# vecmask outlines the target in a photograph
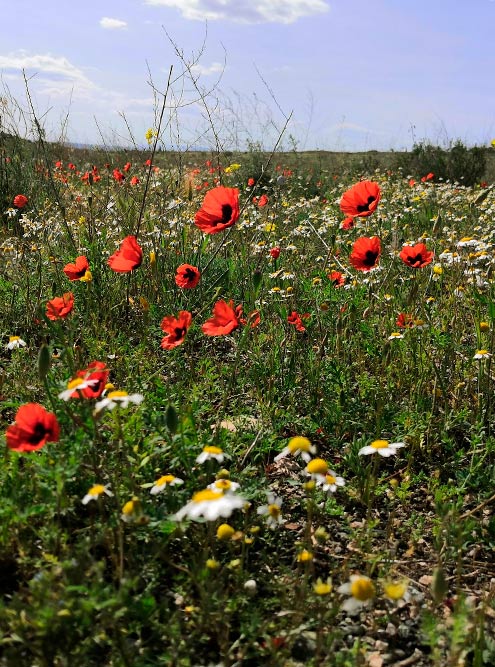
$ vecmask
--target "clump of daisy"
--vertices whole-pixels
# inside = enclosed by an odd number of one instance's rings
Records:
[[[385,457],[389,457],[396,454],[398,449],[404,447],[406,443],[400,442],[389,443],[389,441],[380,439],[378,440],[374,440],[371,444],[364,447],[359,450],[358,455],[370,455],[378,453],[381,456]]]
[[[283,522],[281,510],[283,500],[268,491],[267,496],[267,504],[257,508],[257,514],[262,515],[266,515],[266,523],[269,528],[274,529],[278,528]]]
[[[337,589],[337,592],[350,596],[342,605],[342,610],[350,613],[354,613],[371,602],[375,595],[375,587],[372,581],[369,577],[362,575],[351,575],[349,582],[342,585]]]
[[[113,494],[109,489],[109,485],[96,484],[91,487],[86,494],[82,499],[82,503],[86,505],[92,500],[99,500],[100,496],[104,494],[111,497]]]
[[[274,461],[278,461],[289,455],[296,456],[300,455],[303,460],[307,463],[311,460],[311,455],[316,454],[316,447],[312,444],[308,438],[301,436],[295,436],[289,440],[288,445],[275,457]]]
[[[184,483],[182,479],[175,476],[171,474],[167,474],[159,478],[154,484],[150,490],[150,493],[153,495],[159,494],[167,488],[173,486],[180,485]]]
[[[186,518],[193,520],[203,518],[209,521],[213,521],[221,517],[228,518],[235,509],[240,509],[244,507],[246,502],[244,498],[238,496],[234,493],[225,493],[208,488],[194,494],[190,502],[188,503],[170,518],[177,521],[181,521]]]

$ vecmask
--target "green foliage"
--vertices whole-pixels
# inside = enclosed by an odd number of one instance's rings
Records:
[[[479,184],[485,173],[487,165],[487,149],[479,146],[467,147],[458,139],[446,149],[432,144],[426,141],[414,144],[410,153],[404,154],[397,154],[397,162],[404,172],[418,178],[424,177],[431,173],[434,175],[435,180],[442,179],[468,186]]]

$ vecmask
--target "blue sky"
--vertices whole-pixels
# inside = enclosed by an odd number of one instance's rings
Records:
[[[291,111],[292,117],[283,140],[286,148],[340,150],[400,150],[425,137],[441,144],[459,138],[469,144],[489,142],[495,135],[495,51],[492,33],[495,25],[495,0],[417,0],[411,3],[398,0],[121,0],[75,3],[56,0],[3,2],[0,53],[1,96],[8,101],[4,118],[16,118],[15,103],[27,110],[22,70],[26,72],[37,115],[42,118],[49,137],[55,139],[63,133],[73,142],[127,144],[131,135],[142,145],[146,129],[154,125],[156,101],[160,101],[171,65],[175,82],[170,93],[163,140],[166,145],[213,145],[211,121],[224,148],[245,148],[247,141],[260,142],[271,148]],[[183,61],[175,54],[173,42],[183,55]],[[197,93],[201,92],[209,113]]]

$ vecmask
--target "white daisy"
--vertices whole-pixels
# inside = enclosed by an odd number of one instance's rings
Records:
[[[386,440],[374,440],[371,444],[360,449],[358,453],[360,455],[369,455],[377,453],[382,456],[387,457],[397,454],[397,449],[404,447],[405,443],[402,442],[390,443]]]
[[[215,459],[217,462],[222,463],[224,459],[224,454],[222,449],[218,447],[214,446],[207,446],[203,448],[202,452],[196,459],[197,463],[201,464],[209,460]]]
[[[151,495],[155,495],[161,493],[164,489],[170,486],[180,485],[183,484],[183,480],[170,474],[162,476],[158,479],[150,490]]]
[[[295,436],[289,440],[288,445],[275,457],[274,461],[278,461],[290,454],[294,456],[300,455],[307,464],[311,459],[311,455],[316,453],[316,447],[306,438],[302,436]]]
[[[113,493],[109,490],[108,485],[95,484],[97,485],[92,486],[82,500],[82,504],[88,504],[92,500],[97,500],[102,494],[106,494],[108,496],[113,496]]]
[[[96,415],[105,409],[112,410],[118,406],[126,409],[131,403],[139,404],[144,400],[144,396],[136,393],[129,395],[126,391],[111,391],[105,398],[97,402],[93,414]]]
[[[192,499],[174,515],[170,518],[177,521],[182,521],[184,518],[197,519],[203,516],[206,520],[213,521],[221,517],[229,517],[235,509],[241,509],[246,503],[245,499],[232,493],[224,493],[220,491],[215,491],[211,489],[205,489],[194,494]]]
[[[18,336],[10,336],[9,339],[9,343],[6,344],[6,349],[10,350],[17,349],[21,348],[26,346],[26,342]]]

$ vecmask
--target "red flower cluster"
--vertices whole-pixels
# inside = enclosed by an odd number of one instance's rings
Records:
[[[272,258],[276,260],[280,255],[280,251],[281,253],[280,247],[274,247],[270,249],[269,253]]]
[[[228,304],[223,300],[218,300],[214,306],[213,311],[213,317],[208,320],[202,325],[202,329],[205,334],[210,336],[227,335],[237,328],[241,322],[240,318],[242,314],[242,306],[238,306],[234,308],[234,303],[231,299]]]
[[[186,311],[180,311],[177,318],[170,316],[164,317],[161,323],[161,329],[168,335],[163,338],[161,343],[161,347],[168,350],[176,347],[183,343],[186,334],[192,322],[192,316],[190,312]]]
[[[366,180],[358,183],[351,188],[343,195],[339,206],[346,216],[355,217],[365,217],[370,215],[376,210],[380,197],[380,188],[376,182]]]
[[[338,271],[333,271],[327,276],[336,288],[341,287],[345,285],[345,278],[344,274]]]
[[[48,442],[56,442],[59,438],[60,429],[55,414],[46,411],[44,407],[36,403],[29,403],[20,407],[16,414],[15,423],[7,428],[6,435],[7,447],[12,450],[21,452],[39,450]]]
[[[195,219],[195,223],[205,234],[216,234],[224,229],[233,225],[239,217],[239,203],[238,199],[239,191],[237,188],[227,188],[219,185],[206,193],[201,209],[196,214]]]
[[[65,266],[63,270],[67,277],[72,281],[77,281],[84,277],[86,273],[89,269],[89,264],[86,256],[80,256],[76,258],[75,263],[69,263]]]
[[[187,264],[183,264],[177,268],[175,279],[177,286],[184,289],[190,289],[196,287],[200,280],[201,274],[197,267]]]
[[[292,311],[290,315],[287,318],[288,323],[294,325],[297,331],[302,332],[306,330],[302,322],[303,319],[307,319],[311,316],[308,312],[301,315],[298,314],[297,311]]]
[[[352,251],[349,257],[349,261],[357,270],[368,271],[374,268],[378,263],[381,252],[381,245],[379,237],[362,237],[356,240],[353,245]]]
[[[67,292],[61,297],[55,297],[47,303],[46,310],[46,315],[48,319],[55,321],[59,319],[64,319],[73,310],[74,304],[74,296],[72,292]]]
[[[28,198],[24,195],[23,194],[19,194],[14,197],[13,202],[14,206],[15,206],[20,209],[25,207],[28,202]]]
[[[426,245],[422,243],[419,243],[413,246],[404,246],[399,255],[403,262],[413,268],[421,268],[431,263],[434,256],[434,251],[428,251]]]
[[[143,257],[143,252],[141,248],[138,244],[135,236],[128,236],[122,240],[120,248],[108,260],[109,267],[115,272],[124,273],[130,272],[137,268],[141,265]]]

